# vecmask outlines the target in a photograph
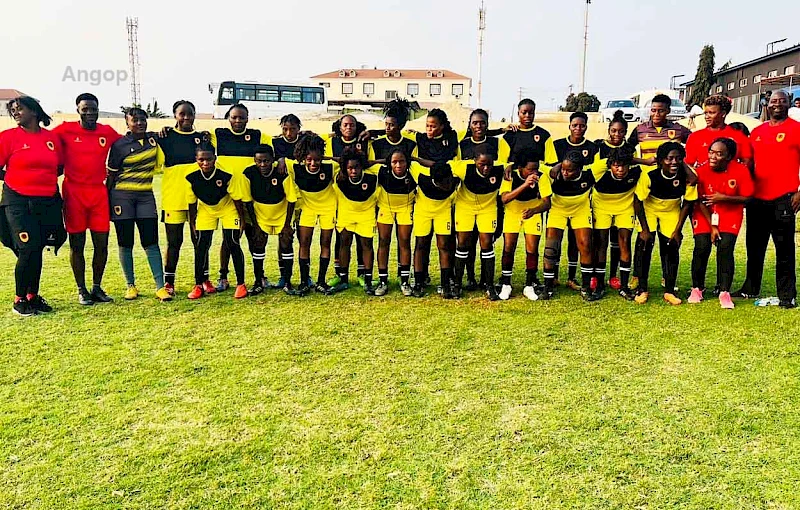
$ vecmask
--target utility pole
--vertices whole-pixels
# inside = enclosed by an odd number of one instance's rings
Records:
[[[130,94],[131,104],[141,106],[141,101],[139,79],[139,68],[138,41],[138,18],[129,18],[126,18],[128,40],[130,75],[131,82],[130,89]]]
[[[478,78],[477,103],[478,107],[481,107],[482,101],[482,67],[483,49],[484,33],[486,28],[485,17],[486,12],[484,4],[484,0],[481,0],[481,5],[479,9],[478,36]]]
[[[585,92],[585,86],[586,64],[587,60],[588,38],[588,27],[589,5],[591,4],[591,0],[586,0],[585,6],[584,27],[584,43],[582,61],[581,71],[580,76],[580,92]]]

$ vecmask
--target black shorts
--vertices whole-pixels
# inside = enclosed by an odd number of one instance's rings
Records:
[[[158,218],[156,203],[154,195],[151,191],[140,191],[116,190],[111,191],[110,199],[111,213],[111,221],[118,221],[136,219],[143,219]]]
[[[24,248],[31,248],[38,249],[45,246],[53,246],[57,248],[63,244],[67,237],[64,225],[62,212],[63,202],[59,194],[49,197],[33,197],[21,195],[11,190],[8,186],[4,186],[2,203],[1,207],[5,217],[5,224],[8,228],[7,234],[12,244],[12,249],[16,252]]]

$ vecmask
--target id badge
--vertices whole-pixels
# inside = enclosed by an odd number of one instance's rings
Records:
[[[715,212],[711,214],[711,225],[714,226],[719,226],[719,214]]]

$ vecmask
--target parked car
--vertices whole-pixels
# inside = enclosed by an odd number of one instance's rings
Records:
[[[685,104],[680,99],[672,98],[670,112],[666,118],[671,121],[676,121],[687,117],[688,113]],[[652,100],[648,100],[639,111],[639,115],[641,119],[646,120],[650,118],[650,112]]]
[[[637,108],[633,100],[627,99],[619,99],[617,100],[612,100],[608,101],[605,107],[601,111],[602,118],[606,122],[610,122],[617,110],[622,110],[625,120],[637,122],[641,120],[641,117]]]

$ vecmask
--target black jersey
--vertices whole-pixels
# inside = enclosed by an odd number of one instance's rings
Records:
[[[261,142],[261,134],[260,130],[247,128],[244,133],[234,133],[230,128],[216,128],[214,133],[216,138],[217,146],[217,157],[225,156],[246,157],[252,158],[255,154],[255,150]]]
[[[629,192],[635,189],[642,171],[639,166],[631,166],[627,176],[623,179],[616,179],[610,170],[606,171],[596,182],[594,186],[595,191],[604,194],[621,194]]]
[[[416,140],[418,157],[436,162],[446,162],[456,158],[459,151],[458,135],[454,130],[435,138],[429,139],[425,133],[416,133]]]
[[[291,178],[288,174],[280,175],[277,171],[273,170],[271,174],[267,176],[262,175],[257,166],[253,165],[244,170],[243,175],[249,182],[250,194],[254,202],[273,205],[281,203],[286,199],[286,195],[284,181]]]
[[[402,177],[397,177],[388,165],[380,166],[378,173],[378,183],[386,193],[396,195],[407,195],[413,193],[417,186],[417,184],[409,171]]]
[[[210,206],[214,206],[220,203],[223,199],[229,195],[229,188],[233,175],[217,167],[213,173],[208,177],[203,175],[202,171],[198,169],[188,174],[186,178],[190,185],[192,194],[202,203]]]
[[[597,145],[587,139],[578,144],[574,144],[569,142],[568,138],[562,138],[552,142],[552,146],[553,150],[547,151],[545,155],[546,165],[553,166],[564,160],[567,153],[577,151],[582,157],[582,162],[584,166],[588,166],[592,164],[598,151]]]
[[[546,143],[551,137],[550,133],[546,130],[538,126],[533,126],[532,128],[526,129],[521,128],[516,131],[509,131],[503,134],[503,139],[508,143],[510,150],[509,162],[516,161],[515,157],[521,150],[529,148],[533,149],[539,155],[540,161],[544,161]]]
[[[574,180],[565,180],[559,177],[558,179],[553,180],[551,186],[553,194],[564,197],[575,197],[583,195],[589,192],[595,184],[595,179],[593,173],[588,170],[584,170],[578,179]]]
[[[412,160],[410,159],[417,145],[415,141],[405,137],[406,136],[401,137],[400,141],[396,143],[391,142],[385,134],[371,142],[372,154],[372,159],[377,160],[383,160],[389,157],[389,154],[397,148],[400,148],[406,156],[408,164]],[[390,163],[388,160],[386,163]]]
[[[609,141],[604,139],[597,139],[594,143],[597,147],[598,151],[599,159],[607,159],[609,156],[612,150],[616,149],[627,148],[633,153],[635,149],[626,139],[621,145],[615,146],[611,145]]]
[[[275,154],[276,159],[284,158],[293,159],[294,155],[295,146],[300,137],[296,138],[294,142],[289,142],[284,136],[276,136],[272,138],[272,144]]]

